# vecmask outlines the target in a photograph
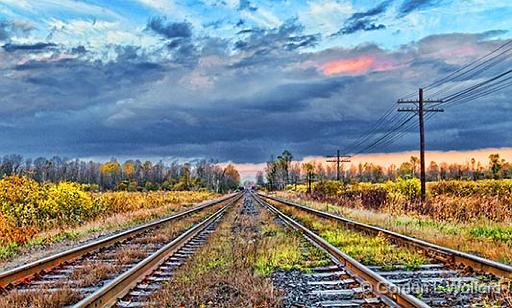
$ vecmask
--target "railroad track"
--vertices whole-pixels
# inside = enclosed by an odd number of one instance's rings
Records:
[[[78,302],[77,307],[112,305],[116,303],[104,300],[113,294],[118,297],[124,295],[125,287],[139,278],[133,274],[141,274],[140,270],[159,264],[161,256],[166,256],[170,253],[175,253],[179,256],[187,254],[190,247],[182,247],[198,236],[200,241],[202,234],[207,234],[208,230],[218,218],[222,216],[226,209],[241,198],[242,194],[232,194],[225,197],[205,202],[185,211],[151,223],[145,224],[111,236],[31,263],[5,272],[0,273],[0,293],[4,298],[11,297],[14,301],[29,296],[39,296],[43,294],[48,297],[64,297],[66,304],[73,304]],[[186,224],[181,230],[173,230],[174,239],[163,236],[163,230],[181,222]],[[83,288],[76,280],[88,275],[93,279],[93,284]],[[217,210],[206,218],[193,216],[201,212]],[[30,304],[30,300],[25,299],[24,303]],[[111,288],[113,284],[119,283],[115,288]],[[16,305],[16,301],[9,304]],[[81,284],[87,285],[89,281]],[[129,280],[124,279],[131,276]]]
[[[505,298],[512,275],[512,267],[504,264],[433,244],[377,227],[360,223],[335,215],[310,208],[284,199],[258,194],[255,198],[297,229],[308,236],[312,240],[325,249],[338,260],[345,271],[365,281],[365,285],[369,284],[378,297],[384,296],[405,307],[426,307],[430,306],[459,307],[497,303],[504,306],[511,305],[510,298]],[[396,245],[408,247],[427,256],[431,262],[414,269],[409,269],[403,266],[393,266],[391,270],[378,266],[366,266],[349,257],[270,203],[278,204],[295,208],[324,219],[335,221],[349,228],[371,235],[385,236]]]

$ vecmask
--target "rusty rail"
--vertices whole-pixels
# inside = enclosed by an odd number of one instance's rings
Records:
[[[68,262],[90,252],[113,244],[134,236],[148,230],[159,226],[163,224],[183,217],[189,214],[197,212],[209,207],[241,195],[236,193],[212,200],[203,202],[192,208],[177,214],[149,223],[141,225],[114,235],[71,249],[62,252],[4,272],[0,273],[0,288],[2,288],[20,281],[27,279],[36,274],[55,267],[63,263]]]
[[[115,305],[118,299],[125,295],[139,282],[156,269],[185,244],[213,223],[224,214],[228,207],[229,207],[240,199],[243,195],[236,195],[238,196],[213,214],[184,233],[140,262],[135,266],[112,281],[105,285],[103,287],[73,306],[74,307],[111,307]]]

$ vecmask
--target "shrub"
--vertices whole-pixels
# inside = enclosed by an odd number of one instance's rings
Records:
[[[312,186],[313,193],[320,194],[328,196],[338,196],[342,194],[344,192],[345,188],[343,184],[343,183],[336,181],[321,181]]]
[[[38,221],[41,228],[55,227],[56,226],[60,227],[77,225],[96,216],[98,211],[93,204],[91,194],[85,192],[80,184],[67,182],[63,182],[56,184],[46,184],[43,186],[44,196],[39,203],[39,211],[42,215]]]
[[[512,179],[505,179],[503,180],[491,180],[469,181],[462,181],[456,180],[442,181],[429,185],[429,188],[432,194],[436,196],[444,194],[463,197],[464,196],[480,195],[481,196],[497,196],[504,197],[512,194]]]
[[[403,179],[399,178],[394,182],[388,181],[384,184],[384,188],[387,192],[388,196],[393,199],[397,199],[416,200],[420,197],[421,185],[420,180],[416,178],[412,179]]]
[[[378,209],[382,208],[386,204],[387,198],[387,193],[385,189],[383,188],[377,187],[373,187],[371,188],[366,190],[361,193],[361,199],[362,205],[364,208],[371,209]]]
[[[9,176],[0,180],[0,207],[1,214],[8,224],[17,227],[32,226],[36,224],[38,220],[42,218],[38,208],[42,193],[40,186],[36,181],[28,178],[16,176]]]
[[[196,203],[213,197],[215,195],[208,192],[132,192],[90,193],[94,187],[71,182],[51,183],[40,184],[31,179],[18,176],[9,176],[0,180],[0,243],[6,244],[12,242],[23,243],[29,240],[39,231],[57,227],[61,228],[78,225],[102,215],[128,212],[144,208],[153,208],[163,206],[167,204]]]

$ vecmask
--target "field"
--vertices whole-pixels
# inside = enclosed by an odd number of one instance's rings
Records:
[[[41,184],[30,179],[17,176],[11,176],[0,179],[0,259],[4,261],[11,259],[18,253],[30,251],[35,247],[41,246],[47,249],[49,244],[67,241],[75,242],[88,237],[93,237],[108,231],[112,231],[124,228],[169,214],[192,204],[216,197],[216,194],[202,191],[179,191],[167,192],[159,191],[137,192],[90,192],[88,186],[70,182],[52,183]]]
[[[279,196],[307,203],[309,206],[338,214],[362,222],[380,226],[395,231],[427,240],[438,244],[473,253],[505,263],[512,263],[512,180],[455,181],[457,180],[428,183],[428,197],[424,204],[419,203],[419,180],[399,180],[380,184],[361,183],[353,185],[345,185],[331,181],[320,182],[315,184],[310,195],[305,193],[306,187],[302,185],[288,187],[287,192],[278,192]]]

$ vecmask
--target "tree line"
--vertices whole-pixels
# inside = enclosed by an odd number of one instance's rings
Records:
[[[258,172],[256,176],[257,185],[273,190],[285,189],[286,185],[304,183],[315,181],[336,179],[336,165],[322,162],[312,162],[304,163],[293,161],[293,154],[286,149],[282,154],[267,161],[264,172]],[[512,179],[512,163],[508,162],[497,154],[491,154],[487,163],[483,163],[474,159],[462,164],[430,161],[427,165],[426,172],[427,181],[434,181],[454,179],[461,180],[504,179]],[[341,178],[345,183],[364,182],[372,182],[377,183],[400,178],[409,179],[419,177],[420,159],[412,155],[409,160],[397,165],[393,164],[387,167],[382,166],[370,162],[360,163],[356,165],[352,164],[348,167],[342,165],[340,169]]]
[[[57,182],[68,181],[91,185],[94,188],[101,190],[124,190],[129,191],[152,190],[196,190],[205,189],[221,193],[236,189],[239,185],[240,179],[239,173],[232,164],[223,167],[213,161],[202,160],[194,163],[183,163],[173,162],[166,164],[161,161],[154,163],[150,161],[130,160],[120,163],[114,158],[105,163],[75,159],[68,159],[56,156],[49,159],[41,157],[35,159],[27,158],[17,154],[3,156],[0,161],[0,178],[10,175],[19,175],[28,177],[40,182]]]

